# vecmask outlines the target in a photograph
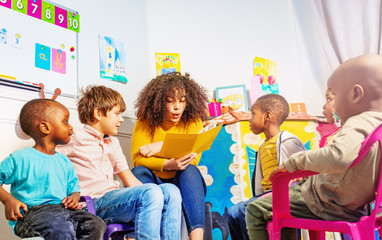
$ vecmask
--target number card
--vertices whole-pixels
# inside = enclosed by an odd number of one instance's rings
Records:
[[[49,47],[36,43],[35,48],[35,66],[46,70],[50,70],[51,52],[51,51],[50,47]]]
[[[0,0],[0,6],[2,6],[36,18],[64,28],[75,32],[79,33],[80,27],[80,15],[76,12],[71,12],[71,10],[61,7],[55,6],[54,3],[49,2],[41,0]]]
[[[63,9],[56,6],[55,9],[55,24],[64,28],[67,28],[67,11]]]
[[[42,7],[42,0],[29,0],[28,2],[27,13],[28,15],[36,18],[41,19]]]
[[[25,14],[27,14],[27,0],[13,0],[12,3],[12,9],[22,13]]]
[[[0,0],[0,6],[7,7],[5,8],[10,8],[11,10],[12,5],[11,4],[11,0]]]
[[[68,21],[67,29],[77,32],[79,32],[80,29],[79,20],[80,15],[79,14],[74,12],[69,12],[68,10],[67,15],[68,13],[67,17]]]
[[[51,4],[44,1],[42,1],[42,13],[41,20],[54,24],[55,24],[55,6]]]

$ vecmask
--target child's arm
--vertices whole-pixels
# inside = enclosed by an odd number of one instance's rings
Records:
[[[269,177],[269,181],[272,181],[273,177],[277,174],[281,172],[288,172],[288,171],[282,163],[281,165],[277,167],[270,173]]]
[[[64,204],[65,208],[74,209],[72,210],[77,210],[79,209],[79,205],[80,193],[78,192],[73,192],[67,197],[66,197],[62,200],[62,204]]]
[[[5,210],[6,220],[17,221],[18,219],[23,217],[21,213],[20,212],[20,208],[22,208],[26,213],[27,209],[27,205],[23,203],[15,198],[10,194],[1,186],[0,187],[0,201],[4,204],[5,208]]]
[[[141,182],[134,176],[130,170],[131,169],[127,169],[119,173],[116,174],[121,178],[121,179],[123,183],[124,183],[126,187],[132,187],[140,185],[142,185],[142,182]]]

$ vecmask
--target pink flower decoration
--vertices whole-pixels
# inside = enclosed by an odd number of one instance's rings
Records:
[[[270,75],[267,77],[269,85],[271,85],[275,84],[275,79],[273,75]]]
[[[263,84],[264,76],[260,75],[262,74],[258,74],[254,77],[259,80],[260,84]]]

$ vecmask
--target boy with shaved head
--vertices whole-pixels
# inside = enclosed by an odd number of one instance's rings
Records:
[[[360,163],[349,169],[348,168],[356,157],[363,141],[382,121],[382,57],[378,55],[367,54],[349,60],[340,65],[329,78],[327,86],[335,97],[334,107],[342,123],[342,128],[329,145],[317,150],[295,153],[285,162],[271,172],[270,179],[279,172],[293,172],[297,170],[309,170],[321,173],[310,177],[307,180],[293,186],[289,190],[290,198],[291,214],[296,217],[315,219],[357,221],[366,214],[365,206],[374,199],[378,180],[380,165],[380,149],[376,143]],[[272,219],[272,195],[251,202],[246,209],[246,221],[249,237],[256,240],[269,238],[266,228],[267,222]],[[296,231],[284,231],[281,239],[296,239]]]
[[[20,125],[23,131],[35,141],[35,146],[15,151],[4,160],[0,162],[0,201],[5,205],[5,214],[16,235],[22,238],[37,237],[42,237],[46,240],[91,239],[101,239],[106,228],[105,223],[98,217],[86,211],[78,210],[80,194],[78,179],[71,162],[65,155],[55,152],[56,144],[65,144],[69,142],[73,132],[72,127],[69,123],[69,112],[65,106],[53,100],[47,99],[35,99],[26,103],[20,111]],[[2,184],[12,185],[10,193],[4,190]]]

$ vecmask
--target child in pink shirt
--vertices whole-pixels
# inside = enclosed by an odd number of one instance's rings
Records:
[[[123,120],[122,115],[125,109],[125,104],[121,95],[115,90],[101,86],[87,87],[77,105],[80,121],[85,124],[84,128],[75,131],[70,142],[66,145],[58,147],[58,151],[68,156],[72,162],[79,178],[81,193],[92,197],[97,216],[101,218],[108,224],[117,222],[124,223],[134,222],[135,226],[134,235],[136,239],[180,239],[181,207],[181,197],[178,189],[172,184],[157,185],[153,184],[142,184],[130,171],[117,138],[112,136],[116,134]],[[125,188],[119,188],[119,182],[114,180],[113,175],[117,174],[126,186]]]

